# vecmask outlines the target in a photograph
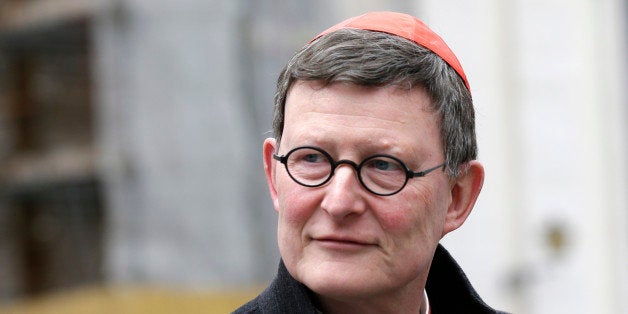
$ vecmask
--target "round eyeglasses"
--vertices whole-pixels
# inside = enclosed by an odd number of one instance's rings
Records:
[[[296,183],[308,187],[319,187],[328,182],[332,177],[336,168],[342,164],[347,164],[353,167],[356,171],[360,182],[365,189],[374,194],[382,196],[389,196],[400,192],[411,178],[422,177],[435,170],[444,167],[445,163],[423,171],[413,172],[398,158],[389,155],[379,154],[368,157],[358,164],[350,160],[344,160],[334,161],[330,154],[318,147],[302,146],[290,150],[286,155],[280,156],[274,154],[273,158],[284,164],[288,174]]]

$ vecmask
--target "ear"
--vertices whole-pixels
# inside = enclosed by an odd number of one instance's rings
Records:
[[[276,183],[276,167],[277,163],[273,156],[275,152],[277,147],[277,141],[273,138],[267,138],[263,144],[263,155],[264,169],[269,190],[270,194],[275,210],[279,211],[277,194]]]
[[[465,165],[467,168],[455,181],[451,186],[451,191],[452,201],[448,209],[445,220],[442,236],[460,227],[465,221],[471,212],[483,185],[484,177],[484,169],[481,163],[474,160]]]

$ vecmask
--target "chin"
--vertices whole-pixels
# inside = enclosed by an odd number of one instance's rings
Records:
[[[385,281],[378,278],[377,273],[367,267],[363,267],[354,264],[350,265],[340,262],[327,262],[300,265],[296,279],[301,282],[318,295],[334,298],[360,298],[375,294],[380,290],[385,287]]]

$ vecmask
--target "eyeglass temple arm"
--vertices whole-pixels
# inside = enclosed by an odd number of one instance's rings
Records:
[[[285,163],[286,161],[286,156],[279,156],[275,154],[273,154],[273,159],[274,159],[281,162],[281,163]]]
[[[447,164],[445,163],[433,167],[425,170],[424,171],[416,172],[409,171],[408,174],[409,178],[418,177],[422,177],[433,171],[445,166]]]

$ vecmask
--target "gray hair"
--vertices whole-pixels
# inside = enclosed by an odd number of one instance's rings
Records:
[[[477,158],[477,147],[475,131],[475,117],[471,94],[458,74],[441,58],[431,51],[407,39],[386,33],[355,29],[341,29],[325,35],[305,46],[290,59],[278,78],[274,104],[273,127],[274,137],[280,142],[284,125],[285,102],[290,88],[297,80],[318,81],[328,84],[339,82],[348,82],[359,85],[375,87],[393,85],[409,89],[419,85],[426,90],[431,100],[432,109],[439,116],[441,140],[443,144],[447,173],[453,179],[463,171],[460,166]]]

